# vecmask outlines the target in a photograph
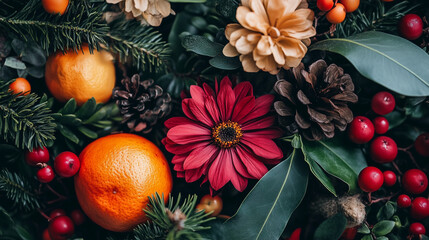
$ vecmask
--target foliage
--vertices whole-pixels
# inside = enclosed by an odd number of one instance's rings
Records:
[[[180,193],[178,196],[176,201],[170,194],[168,201],[169,204],[165,205],[164,197],[162,197],[157,192],[156,195],[149,198],[149,203],[147,207],[144,211],[151,221],[142,225],[137,226],[134,230],[134,239],[137,240],[162,239],[173,240],[177,239],[190,240],[197,240],[202,238],[199,232],[211,228],[203,225],[207,222],[212,220],[215,218],[207,218],[210,214],[203,211],[196,211],[195,208],[197,201],[197,195],[190,195],[182,201]]]
[[[321,41],[311,46],[311,50],[320,50],[332,52],[339,54],[343,56],[352,63],[359,73],[365,77],[393,91],[406,96],[425,96],[429,95],[429,72],[426,70],[425,63],[429,61],[429,55],[421,49],[409,41],[399,37],[384,33],[372,31],[363,33],[347,38],[335,38]],[[403,54],[403,49],[407,49],[407,54]],[[383,44],[379,44],[382,38]]]
[[[339,239],[341,235],[344,231],[346,227],[347,220],[345,216],[341,213],[339,213],[327,219],[319,225],[315,232],[313,239],[322,240]]]
[[[225,235],[233,239],[278,239],[281,235],[289,220],[293,212],[301,202],[307,190],[308,178],[308,170],[304,163],[302,154],[299,150],[295,149],[289,157],[268,172],[255,186],[242,203],[236,213],[225,224]]]
[[[13,93],[9,91],[9,86],[12,81],[6,81],[0,80],[0,133],[2,140],[19,148],[24,149],[32,149],[36,147],[42,147],[46,146],[55,139],[54,135],[55,129],[54,116],[55,116],[47,106],[47,96],[39,97],[33,93],[23,96],[14,95]]]
[[[3,192],[8,199],[12,201],[14,205],[26,211],[30,211],[35,209],[40,206],[39,202],[33,191],[34,187],[22,176],[16,173],[11,172],[6,169],[0,170],[0,192]]]

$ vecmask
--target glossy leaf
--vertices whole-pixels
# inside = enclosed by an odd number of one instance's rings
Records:
[[[343,137],[339,136],[332,139],[319,141],[310,141],[303,139],[303,145],[302,149],[304,153],[305,159],[309,164],[312,172],[322,183],[329,190],[334,194],[336,193],[329,184],[329,180],[315,167],[315,163],[317,164],[325,171],[329,174],[345,182],[349,187],[349,192],[353,193],[358,191],[357,178],[361,170],[367,166],[365,158],[362,151]]]
[[[423,50],[411,42],[403,38],[381,32],[371,31],[355,35],[348,38],[333,38],[321,41],[312,45],[311,50],[322,50],[336,53],[341,55],[348,59],[362,75],[395,92],[408,96],[425,96],[429,95],[429,72],[426,65],[429,61],[429,55]]]
[[[278,239],[281,235],[287,224],[291,215],[300,203],[305,195],[308,182],[308,168],[305,164],[302,153],[298,150],[294,150],[292,154],[285,160],[269,171],[255,186],[245,199],[234,216],[225,223],[225,235],[228,239],[247,240],[255,240]]]
[[[209,60],[210,65],[216,68],[226,70],[233,70],[237,69],[241,67],[241,63],[238,57],[227,57],[220,53],[219,55]]]
[[[6,58],[4,65],[5,66],[15,69],[22,70],[26,69],[26,67],[25,63],[14,57],[10,57]]]
[[[393,221],[383,220],[374,225],[372,231],[377,237],[386,235],[392,231],[395,226],[395,222]]]
[[[223,48],[221,44],[211,41],[205,37],[197,35],[190,35],[183,38],[182,42],[182,46],[189,51],[191,51],[204,56],[215,57],[221,53]]]
[[[347,221],[346,217],[341,213],[339,213],[329,218],[323,222],[322,223],[316,230],[313,239],[322,240],[326,240],[339,239],[346,227]]]

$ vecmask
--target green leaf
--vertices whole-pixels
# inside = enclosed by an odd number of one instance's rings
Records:
[[[77,144],[79,143],[79,138],[67,127],[63,125],[59,124],[57,125],[58,127],[60,132],[64,137]]]
[[[307,188],[308,180],[308,169],[304,163],[301,151],[294,150],[288,158],[269,171],[255,186],[247,196],[234,216],[225,223],[225,235],[228,239],[253,240],[278,239],[281,235],[288,222],[291,215],[303,199]]]
[[[237,69],[241,67],[241,63],[238,57],[228,57],[224,56],[221,52],[221,54],[209,60],[210,65],[216,68],[226,70],[233,70]]]
[[[23,240],[32,240],[34,239],[30,233],[23,227],[20,225],[15,225],[14,228],[16,232],[21,238]]]
[[[184,37],[182,41],[182,45],[186,50],[194,52],[200,55],[212,57],[215,57],[221,53],[223,49],[223,45],[211,41],[205,37],[197,35],[190,35],[185,37]]]
[[[326,240],[339,239],[346,227],[347,221],[346,217],[341,213],[339,213],[329,218],[323,222],[322,223],[316,230],[313,239],[322,240]]]
[[[394,111],[384,116],[388,121],[389,123],[389,130],[395,128],[399,126],[406,121],[407,117],[404,113],[398,111]]]
[[[343,136],[338,136],[332,139],[317,141],[309,141],[302,138],[303,144],[302,148],[307,162],[313,161],[317,163],[324,171],[346,183],[349,187],[349,192],[354,193],[359,191],[357,184],[357,177],[361,170],[367,166],[365,158],[361,150],[354,145]],[[320,174],[314,174],[320,181],[326,185],[326,179]],[[309,167],[316,166],[312,162]],[[313,168],[313,173],[318,173]]]
[[[26,69],[26,64],[14,57],[9,57],[7,58],[6,59],[4,65],[5,66],[15,69],[22,70]]]
[[[85,119],[91,116],[91,114],[93,114],[96,109],[96,103],[95,98],[92,97],[92,98],[85,102],[76,113],[76,116],[81,119]]]
[[[370,229],[368,228],[367,224],[363,223],[365,224],[362,224],[360,228],[359,228],[357,232],[363,234],[368,234],[370,233]]]
[[[379,209],[376,216],[378,221],[384,220],[388,220],[392,218],[396,211],[396,206],[393,202],[389,201],[384,205],[384,206]]]
[[[423,50],[411,42],[403,38],[385,33],[373,31],[369,31],[347,38],[333,38],[321,41],[311,46],[311,50],[322,50],[337,53],[348,59],[362,75],[395,92],[408,96],[425,96],[429,95],[429,72],[426,65],[429,61],[429,55]]]
[[[29,63],[34,66],[39,66],[37,67],[44,66],[46,62],[46,57],[45,52],[37,45],[36,44],[28,46],[22,54],[22,61]]]
[[[71,114],[75,112],[77,107],[77,103],[76,103],[75,99],[71,98],[73,99],[71,99],[65,104],[63,108],[58,111],[59,113],[64,114]]]
[[[379,237],[377,237],[377,240],[389,240],[387,237],[383,236]]]
[[[12,218],[6,210],[0,206],[0,229],[6,229],[10,227],[10,226],[14,224],[14,222]]]
[[[79,129],[78,130],[83,134],[89,138],[94,139],[96,139],[98,136],[99,135],[95,132],[85,127],[81,126],[77,128]]]
[[[373,235],[366,235],[362,237],[361,240],[373,240],[375,239],[371,236]]]
[[[383,220],[374,225],[372,231],[377,237],[386,235],[392,231],[395,226],[395,221]]]

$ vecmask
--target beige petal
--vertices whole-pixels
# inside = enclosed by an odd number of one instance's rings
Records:
[[[307,47],[311,45],[311,41],[308,37],[307,39],[302,39],[302,41]]]
[[[257,15],[265,21],[263,22],[269,23],[269,20],[267,14],[271,14],[270,12],[266,11],[266,9],[262,0],[249,0],[249,5],[251,10]]]
[[[112,4],[116,4],[124,0],[106,0],[106,2]]]
[[[135,18],[142,15],[143,13],[139,10],[135,8],[132,8],[132,14],[134,18],[135,16]]]
[[[243,6],[239,6],[241,7],[238,7],[236,17],[238,21],[243,27],[256,32],[260,32],[264,34],[266,34],[267,30],[269,26],[268,22],[266,21],[260,16],[253,12],[248,8]]]
[[[266,7],[269,18],[269,23],[270,21],[271,26],[275,26],[276,22],[281,18],[284,16],[289,14],[295,11],[299,4],[300,4],[301,0],[264,0],[266,4]]]
[[[307,51],[307,49],[306,45],[299,40],[293,38],[285,37],[281,37],[277,40],[279,41],[276,44],[282,48],[283,52],[286,56],[296,58],[300,58],[300,59],[304,57]]]
[[[296,8],[299,9],[308,8],[308,4],[306,0],[302,0],[298,7]]]
[[[134,0],[134,7],[139,10],[143,12],[146,11],[146,10],[148,6],[148,2],[149,4],[148,0]]]
[[[143,13],[143,16],[148,23],[149,25],[154,26],[158,26],[160,25],[162,21],[162,17],[151,15],[152,14]]]
[[[243,6],[251,8],[250,7],[250,0],[241,0],[241,5]]]
[[[244,28],[240,28],[242,29],[239,29],[233,32],[230,36],[230,42],[234,47],[235,45],[237,40],[243,36],[248,36],[246,35],[250,34],[254,32],[248,30]]]
[[[168,16],[170,14],[171,10],[171,6],[169,2],[165,0],[159,0],[155,3],[157,11],[164,17]]]
[[[277,45],[275,45],[271,47],[271,50],[273,54],[274,60],[275,60],[277,64],[281,65],[281,66],[285,64],[285,56],[282,50],[282,48]]]
[[[252,54],[247,54],[249,55],[240,55],[240,61],[242,62],[243,68],[245,72],[258,72],[260,69],[257,67],[255,62],[252,57]]]
[[[223,48],[223,54],[228,57],[234,57],[238,55],[239,55],[239,53],[236,48],[229,43]]]
[[[126,12],[130,12],[132,11],[134,7],[133,0],[125,0],[125,10]]]
[[[277,27],[280,29],[282,36],[286,36],[293,37],[299,39],[304,39],[312,37],[316,34],[316,30],[313,26],[314,12],[309,9],[299,9],[292,14],[285,16],[279,20]]]
[[[255,53],[254,51],[254,58],[256,61],[256,66],[262,70],[267,72],[278,71],[277,64],[274,59],[272,55],[259,57],[258,56],[258,60],[256,60]]]
[[[273,45],[271,42],[271,37],[267,36],[262,36],[258,43],[256,47],[255,52],[259,55],[265,56],[270,55],[272,54],[271,47]]]
[[[243,28],[241,25],[237,24],[228,24],[225,29],[225,35],[228,40],[230,40],[230,37],[233,32]]]
[[[286,58],[286,62],[284,66],[282,67],[286,69],[287,69],[291,68],[296,67],[301,63],[302,58],[298,58],[290,57],[289,56]]]
[[[257,41],[252,43],[248,41],[246,36],[242,36],[239,40],[238,39],[235,46],[237,50],[240,54],[248,54],[252,52],[255,48],[257,43]]]

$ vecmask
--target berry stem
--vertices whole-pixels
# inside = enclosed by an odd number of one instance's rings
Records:
[[[47,188],[55,195],[61,199],[66,199],[68,198],[60,194],[52,188],[52,187],[47,184],[46,183]]]
[[[413,163],[416,167],[416,168],[421,169],[421,167],[419,166],[411,152],[408,150],[411,149],[413,145],[411,145],[405,148],[398,148],[398,150],[406,153],[409,157]]]
[[[46,221],[50,221],[52,219],[47,215],[39,208],[37,209],[40,214],[46,219],[48,220]]]
[[[392,164],[393,166],[399,174],[399,175],[403,175],[402,171],[400,170],[397,164],[393,161],[392,160]]]
[[[389,201],[392,198],[400,193],[401,192],[397,192],[389,196],[376,199],[372,200],[371,199],[370,205],[374,203],[385,201]]]

